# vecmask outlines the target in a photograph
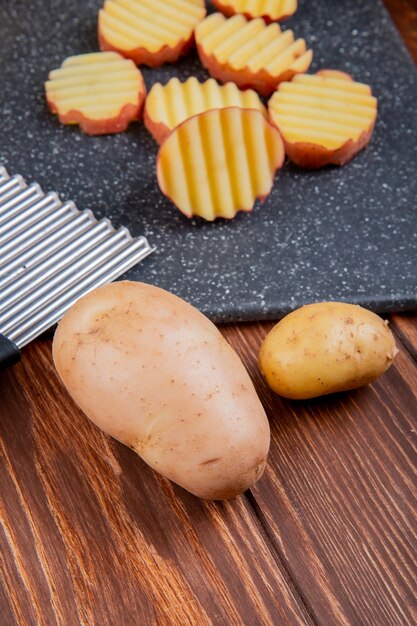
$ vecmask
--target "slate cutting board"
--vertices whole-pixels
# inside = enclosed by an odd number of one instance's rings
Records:
[[[92,208],[97,215],[110,217],[116,225],[126,224],[134,235],[145,234],[158,249],[151,257],[128,273],[126,278],[153,283],[184,297],[216,321],[276,318],[305,302],[334,299],[360,303],[378,312],[417,310],[417,72],[380,0],[301,0],[298,14],[284,24],[306,39],[315,54],[312,70],[331,66],[348,72],[361,81],[370,83],[380,103],[380,114],[371,146],[343,169],[334,168],[308,173],[287,164],[277,178],[272,194],[250,214],[240,214],[232,221],[218,221],[213,224],[185,218],[158,191],[155,174],[156,145],[141,123],[132,125],[126,134],[88,138],[75,127],[63,127],[46,109],[42,85],[50,69],[58,67],[66,56],[97,50],[96,21],[101,0],[0,0],[0,161],[12,172],[19,172],[29,180],[37,180],[45,190],[57,190],[66,199],[74,199],[80,208]],[[171,76],[207,78],[194,52],[175,66],[143,71],[148,88],[156,81],[166,82]]]

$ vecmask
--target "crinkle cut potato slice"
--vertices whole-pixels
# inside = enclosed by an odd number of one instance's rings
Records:
[[[211,76],[223,82],[233,81],[241,88],[252,88],[262,95],[268,95],[274,91],[280,82],[292,79],[294,75],[307,71],[312,61],[312,50],[307,50],[304,39],[294,39],[293,30],[282,31],[279,25],[275,23],[267,25],[260,17],[249,21],[241,14],[228,18],[220,13],[214,13],[202,20],[195,29],[195,37],[200,60]]]
[[[193,43],[193,32],[196,25],[206,14],[206,10],[204,0],[106,0],[104,6],[99,12],[98,33],[101,50],[114,50],[138,64],[145,64],[151,67],[156,67],[168,62],[175,62],[181,55],[186,53]]]
[[[250,108],[260,110],[266,118],[266,110],[257,93],[252,90],[241,91],[234,83],[228,83],[222,86],[217,83],[213,78],[201,83],[196,77],[191,77],[184,82],[180,82],[175,76],[165,85],[158,83],[154,84],[149,93],[145,103],[144,116],[145,125],[158,143],[162,142],[176,126],[186,119],[207,110],[224,108],[232,106],[238,106],[242,108]]]
[[[141,73],[132,61],[126,59],[114,52],[98,52],[69,57],[63,63],[60,68],[51,71],[45,86],[47,102],[51,112],[58,114],[60,122],[64,124],[79,124],[84,132],[91,135],[117,133],[125,130],[132,120],[140,119],[146,94],[146,87]]]
[[[199,216],[211,222],[218,217],[233,218],[238,211],[251,211],[256,198],[264,199],[271,191],[276,170],[282,166],[285,156],[282,140],[277,130],[267,121],[259,110],[232,107],[223,109],[206,111],[186,120],[174,129],[159,149],[157,161],[157,178],[161,190],[188,217]]]
[[[281,21],[291,16],[297,11],[298,5],[298,0],[213,0],[213,4],[218,11],[229,17],[238,13],[242,14],[248,19],[253,19],[257,17],[262,17],[267,23]]]
[[[300,167],[317,168],[330,164],[343,165],[351,159],[370,142],[377,116],[377,99],[372,96],[371,89],[368,85],[356,82],[347,74],[333,70],[323,70],[314,75],[298,75],[290,82],[283,82],[268,103],[270,121],[279,129],[284,141],[287,156]]]

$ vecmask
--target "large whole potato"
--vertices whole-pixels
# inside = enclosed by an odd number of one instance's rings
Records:
[[[359,387],[372,381],[382,374],[391,364],[397,351],[393,336],[386,323],[375,314],[357,305],[334,302],[325,302],[304,306],[284,317],[268,334],[261,348],[259,356],[259,366],[271,389],[282,396],[293,399],[306,399]]]
[[[270,436],[267,418],[243,364],[212,323],[193,307],[177,297],[161,289],[141,283],[119,282],[98,289],[79,300],[61,321],[54,338],[53,353],[56,368],[69,393],[92,421],[105,431],[132,448],[154,469],[196,495],[211,499],[231,498],[253,485],[263,473],[269,448]]]

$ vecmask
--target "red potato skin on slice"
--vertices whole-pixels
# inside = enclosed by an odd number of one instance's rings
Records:
[[[171,129],[161,122],[154,122],[145,107],[143,117],[145,126],[150,133],[154,138],[159,145],[163,143],[170,133]]]
[[[161,191],[179,210],[182,214],[191,219],[196,216],[192,212],[188,213],[184,209],[177,205],[173,199],[168,194],[163,184],[160,162],[160,155],[163,145],[170,135],[178,130],[182,125],[187,123],[191,119],[207,113],[208,111],[199,113],[183,121],[171,131],[170,131],[159,149],[157,157],[156,168],[157,179],[158,185]],[[283,141],[282,143],[282,154],[271,175],[272,183],[269,193],[264,195],[258,196],[255,200],[253,206],[249,209],[241,208],[237,208],[233,216],[227,217],[218,217],[215,219],[233,219],[237,213],[242,212],[250,213],[253,210],[256,199],[262,203],[264,202],[272,190],[274,178],[277,171],[282,168],[285,160],[285,153]],[[265,119],[266,123],[272,126],[273,130],[278,132],[282,140],[282,138],[276,126],[270,122],[270,120]],[[245,109],[248,110],[257,110],[255,109]],[[226,108],[221,110],[228,110]]]
[[[298,142],[292,143],[288,142],[283,138],[286,154],[291,161],[300,167],[307,169],[318,169],[328,165],[333,165],[342,166],[351,160],[354,156],[368,145],[372,136],[375,122],[367,132],[362,133],[358,141],[349,140],[336,150],[331,150],[323,146],[306,142]]]
[[[160,67],[166,63],[174,63],[182,56],[188,53],[194,44],[194,33],[188,39],[180,41],[176,46],[172,47],[165,45],[155,53],[149,52],[146,48],[140,47],[130,50],[124,50],[120,49],[108,42],[101,31],[99,18],[99,27],[98,32],[99,46],[101,51],[113,51],[118,53],[124,57],[132,60],[138,65],[146,65],[152,68]]]
[[[197,43],[197,49],[200,60],[211,76],[223,83],[229,82],[233,82],[241,89],[246,89],[250,88],[256,90],[261,96],[267,96],[274,92],[280,83],[290,81],[296,74],[306,72],[310,64],[305,68],[296,71],[292,70],[287,70],[277,77],[264,70],[254,73],[247,67],[240,70],[233,70],[226,64],[222,64],[217,61],[214,56],[206,53],[201,45]]]
[[[92,136],[94,135],[113,134],[125,131],[128,127],[130,122],[136,120],[141,120],[146,94],[145,84],[143,83],[139,97],[139,101],[137,105],[131,103],[124,105],[117,116],[106,119],[90,119],[78,110],[71,110],[64,114],[60,114],[58,109],[54,101],[47,98],[47,104],[52,113],[57,114],[61,123],[65,125],[74,124],[78,124],[83,131],[88,135]]]
[[[249,12],[244,12],[240,14],[242,14],[245,18],[249,20],[254,19],[257,17],[262,17],[262,18],[266,24],[281,22],[291,17],[294,14],[289,14],[280,16],[279,19],[273,19],[268,15],[255,16]],[[217,0],[212,0],[212,3],[216,9],[228,18],[233,16],[239,13],[235,8],[229,5],[224,5]]]

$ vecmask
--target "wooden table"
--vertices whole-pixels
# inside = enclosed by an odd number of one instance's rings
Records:
[[[83,416],[63,390],[51,364],[51,340],[40,339],[24,350],[22,363],[0,375],[0,573],[0,626],[14,625],[113,626],[184,625],[203,626],[207,624],[276,626],[281,624],[403,626],[417,623],[416,429],[417,425],[417,315],[393,315],[390,320],[400,351],[392,368],[375,384],[353,392],[307,402],[289,402],[270,393],[257,373],[256,354],[270,323],[222,327],[222,332],[242,357],[252,376],[271,421],[272,442],[268,469],[256,487],[230,503],[204,503],[153,473],[132,451],[105,436]],[[417,62],[417,0],[385,0],[413,55]]]

